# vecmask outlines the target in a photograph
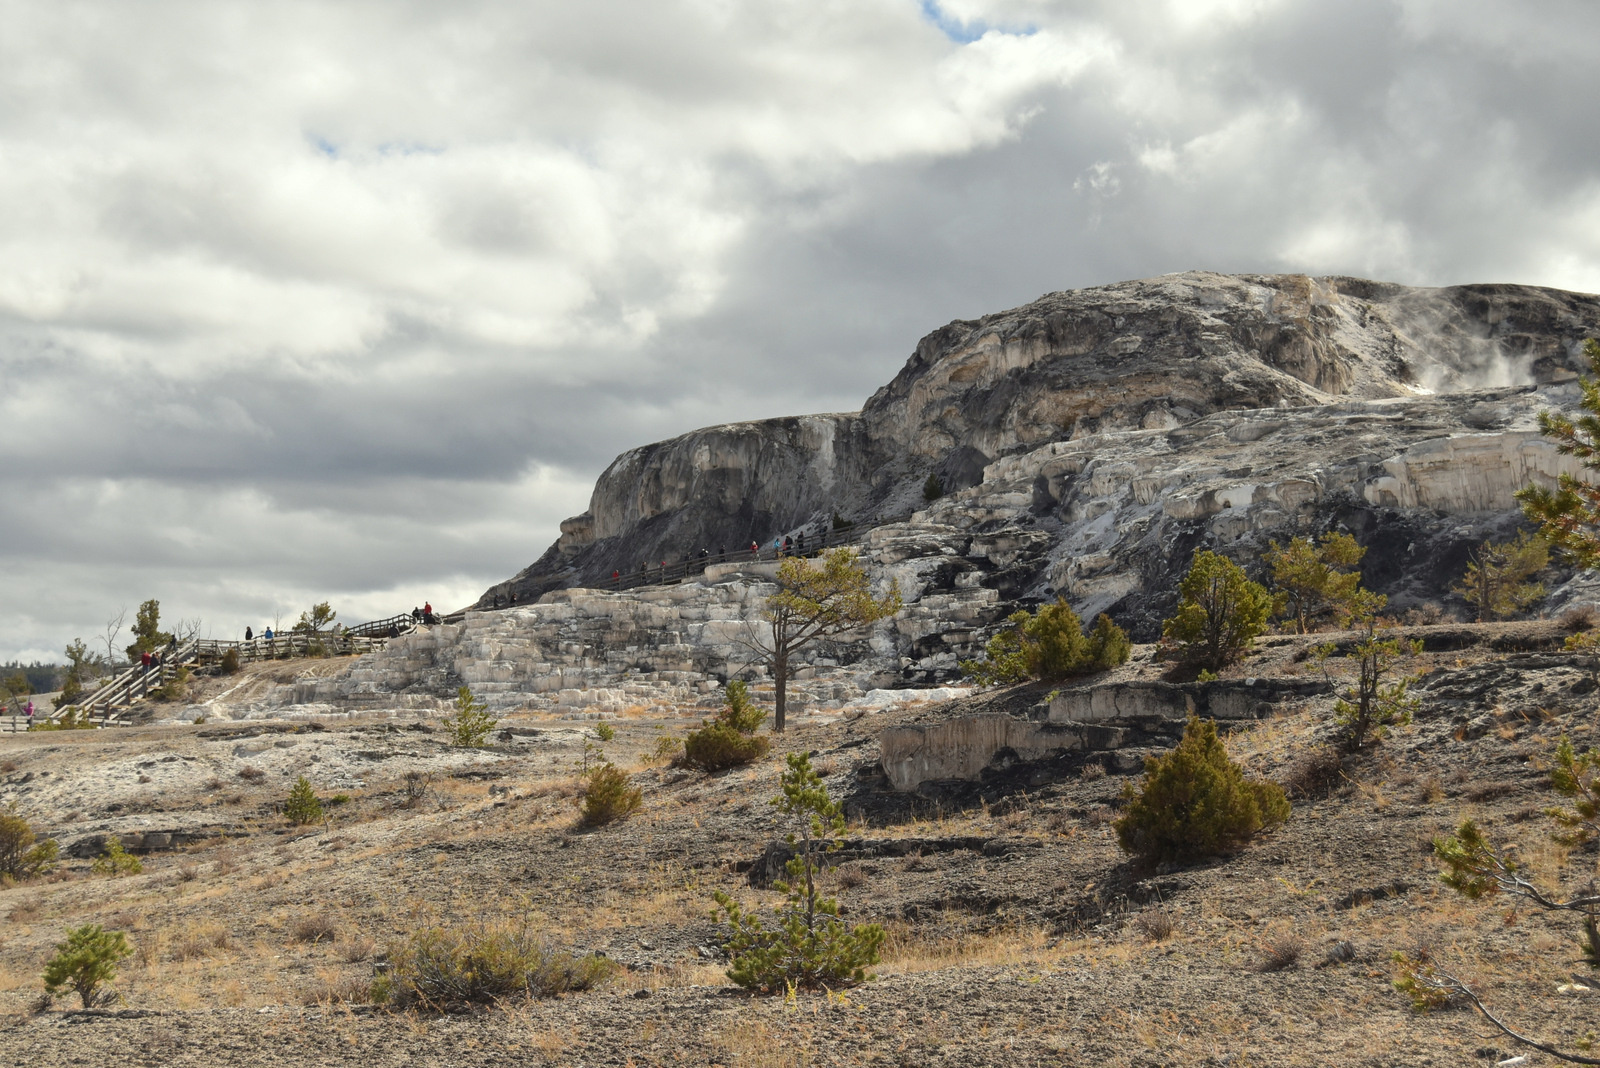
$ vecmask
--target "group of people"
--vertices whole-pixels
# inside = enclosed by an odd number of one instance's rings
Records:
[[[781,559],[786,557],[807,555],[806,536],[804,530],[794,535],[775,537],[771,547],[774,558]],[[735,558],[744,559],[744,549],[730,553],[723,547],[719,547],[714,555],[709,548],[702,548],[697,555],[699,569],[703,570],[710,563],[727,561]],[[646,583],[653,581],[665,581],[669,567],[676,567],[663,558],[658,565],[648,560],[641,564],[637,574],[641,575]],[[752,540],[748,549],[748,560],[759,560],[763,549],[758,541]],[[612,571],[611,580],[614,588],[621,588],[624,577],[619,568]],[[690,574],[696,558],[688,558],[682,564],[684,575]],[[825,537],[822,543],[826,545]]]
[[[432,626],[439,622],[429,601],[419,608],[414,607],[411,613],[412,621],[423,625]]]
[[[267,626],[261,635],[262,640],[271,641],[274,637],[274,632],[272,626]],[[245,642],[249,642],[254,640],[255,636],[251,627],[247,626],[244,637]]]

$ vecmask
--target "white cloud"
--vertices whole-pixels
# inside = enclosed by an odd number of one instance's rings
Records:
[[[153,595],[230,626],[328,595],[376,615],[392,600],[464,598],[537,557],[613,453],[644,440],[731,418],[853,406],[894,372],[922,330],[1061,288],[1190,267],[1364,272],[1417,283],[1491,278],[1600,289],[1600,224],[1584,42],[1594,38],[1600,14],[1574,0],[1474,0],[1470,9],[1423,0],[1317,5],[1241,0],[1139,4],[1027,0],[813,0],[410,5],[363,1],[84,3],[7,5],[0,53],[0,497],[10,502],[0,560],[22,608],[0,618],[0,652],[58,648],[112,606]]]

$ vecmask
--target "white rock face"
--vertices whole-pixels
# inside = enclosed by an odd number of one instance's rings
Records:
[[[721,704],[720,683],[734,676],[766,678],[750,645],[761,636],[760,608],[772,584],[740,580],[612,592],[576,589],[553,592],[534,605],[496,612],[468,612],[463,623],[422,630],[389,642],[388,649],[355,660],[346,671],[300,684],[284,698],[296,705],[323,705],[338,708],[393,707],[399,695],[426,699],[442,710],[458,685],[467,685],[495,711],[531,709],[596,719],[625,713],[630,709]],[[934,633],[962,611],[974,618],[997,598],[993,590],[973,589],[960,597],[940,596],[921,604],[916,598],[902,618],[867,630],[850,642],[814,643],[792,661],[791,703],[794,708],[881,708],[921,692],[890,700],[880,687],[897,677],[906,634]],[[771,697],[758,683],[757,700]]]
[[[872,527],[922,508],[922,486],[931,473],[949,490],[981,489],[988,522],[1042,532],[1053,541],[1078,535],[1116,488],[1129,489],[1172,521],[1211,524],[1216,513],[1272,504],[1287,523],[1348,488],[1362,508],[1480,514],[1508,510],[1509,492],[1557,466],[1527,437],[1533,428],[1514,390],[1569,382],[1582,367],[1581,340],[1600,333],[1600,299],[1585,295],[1501,285],[1418,289],[1356,279],[1190,273],[1050,295],[1021,308],[947,325],[923,338],[902,371],[858,412],[711,427],[625,453],[599,478],[589,512],[564,524],[562,538],[539,562],[485,595],[531,600],[550,588],[599,583],[614,570],[761,542],[823,522],[836,512]],[[1114,554],[1074,569],[1078,585],[1095,578],[1095,603],[1112,605],[1143,586]],[[1188,434],[1220,413],[1251,413],[1226,425],[1224,444]],[[1058,586],[1012,577],[998,586],[1005,598]],[[1239,525],[1237,514],[1214,525],[1221,535]],[[1264,480],[1256,471],[1263,454],[1272,471]],[[1037,451],[1058,448],[1051,465]],[[1466,403],[1438,407],[1444,395]]]

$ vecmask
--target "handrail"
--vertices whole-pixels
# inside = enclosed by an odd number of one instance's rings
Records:
[[[391,634],[408,632],[417,625],[408,613],[335,631],[293,631],[268,639],[260,636],[247,641],[192,638],[163,652],[159,671],[134,663],[83,699],[56,709],[39,719],[43,721],[60,719],[68,708],[76,708],[94,723],[115,724],[133,703],[174,678],[181,667],[219,661],[231,648],[243,662],[334,654],[361,654],[385,648]]]

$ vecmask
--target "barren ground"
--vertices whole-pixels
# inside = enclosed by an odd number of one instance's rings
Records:
[[[1599,743],[1593,661],[1553,650],[1544,630],[1519,643],[1548,651],[1502,652],[1515,627],[1474,630],[1465,647],[1423,655],[1419,719],[1355,760],[1328,796],[1297,798],[1290,822],[1233,856],[1170,872],[1136,870],[1117,848],[1109,824],[1128,776],[1097,756],[1054,769],[1056,781],[1023,789],[997,780],[955,802],[914,805],[878,793],[876,733],[888,724],[1040,699],[1030,689],[793,727],[761,764],[713,777],[669,768],[650,757],[662,736],[681,735],[697,714],[621,719],[606,750],[644,789],[645,807],[628,820],[589,832],[575,826],[574,778],[594,724],[511,718],[512,738],[481,750],[450,749],[434,722],[402,718],[319,724],[242,722],[0,736],[0,796],[74,852],[92,854],[92,835],[179,832],[180,846],[145,853],[142,875],[93,876],[86,856],[68,858],[56,874],[0,893],[0,1064],[387,1065],[395,1064],[1408,1065],[1489,1063],[1519,1051],[1463,1008],[1418,1016],[1392,987],[1391,953],[1425,947],[1528,1030],[1570,1048],[1600,1023],[1594,994],[1557,992],[1576,966],[1576,926],[1495,900],[1469,903],[1439,885],[1428,843],[1469,815],[1485,823],[1545,881],[1572,886],[1596,874],[1592,852],[1567,853],[1546,840],[1547,758],[1562,732],[1582,746]],[[710,893],[721,887],[753,903],[779,900],[759,884],[783,751],[809,749],[852,814],[849,842],[830,878],[853,920],[881,921],[891,932],[877,980],[838,995],[748,996],[725,981]],[[392,1013],[363,1003],[384,944],[420,926],[494,915],[527,918],[565,947],[606,952],[627,970],[598,991],[450,1017]],[[119,1009],[31,1013],[43,964],[65,928],[89,921],[126,931],[138,950],[118,977]],[[1277,777],[1325,731],[1331,698],[1316,698],[1231,736],[1229,748],[1256,773]],[[274,809],[302,773],[332,805],[326,825],[290,829]],[[1306,673],[1303,639],[1274,639],[1239,674]],[[406,808],[401,778],[410,770],[431,776],[427,797]],[[1299,956],[1284,970],[1260,970],[1273,946]],[[1172,921],[1172,936],[1153,941],[1146,932],[1159,913]],[[1355,959],[1330,964],[1327,953],[1339,941],[1354,945]],[[1123,674],[1154,674],[1143,648]]]

